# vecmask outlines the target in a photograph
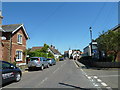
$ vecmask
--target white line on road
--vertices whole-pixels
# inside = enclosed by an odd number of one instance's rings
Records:
[[[95,76],[93,77],[96,79],[99,77]]]
[[[88,76],[87,78],[90,79],[92,78]]]
[[[112,88],[110,87],[105,87],[109,90],[112,90]]]
[[[98,82],[102,82],[102,80],[98,79],[97,80]]]
[[[37,87],[44,83],[44,82],[48,80],[48,77],[44,77],[46,78],[44,79],[40,82],[41,83],[34,87]]]
[[[107,75],[103,76],[98,76],[101,77],[116,77],[120,76],[120,75]]]
[[[77,64],[76,65],[75,61],[73,61],[76,67],[79,68]]]
[[[47,76],[44,80],[42,80],[40,84],[44,83],[48,78]]]
[[[54,73],[60,69],[58,68],[52,73]]]
[[[102,82],[101,84],[106,87],[108,85],[106,83]]]

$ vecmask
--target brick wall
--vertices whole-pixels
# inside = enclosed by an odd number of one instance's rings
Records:
[[[2,43],[1,40],[2,42],[1,38],[1,34],[0,36],[0,60],[2,60]]]
[[[116,60],[120,62],[120,51],[117,55],[117,59]]]
[[[26,38],[24,33],[21,27],[17,32],[12,35],[12,42],[11,49],[12,47],[11,52],[11,62],[14,62],[16,53],[16,50],[21,50],[23,53],[26,49]],[[8,34],[4,33],[4,37],[6,34],[7,40],[4,40],[3,43],[4,44],[3,47],[3,59],[6,61],[10,61],[10,40],[9,36],[10,38],[10,33],[6,33]],[[17,42],[18,34],[21,34],[22,36],[22,44],[18,44]],[[16,63],[24,63],[25,61],[25,57],[23,54],[23,61],[19,61]]]

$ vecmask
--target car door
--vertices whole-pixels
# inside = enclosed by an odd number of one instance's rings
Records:
[[[43,58],[44,65],[47,66],[47,62],[46,58]]]
[[[2,82],[3,84],[11,81],[14,80],[14,76],[15,78],[14,73],[13,69],[9,68],[11,67],[11,64],[6,62],[2,62]]]

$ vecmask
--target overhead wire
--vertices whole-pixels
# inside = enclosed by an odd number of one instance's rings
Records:
[[[106,2],[104,2],[102,6],[96,16],[91,25],[92,26],[94,26],[96,23],[99,17],[106,5]]]

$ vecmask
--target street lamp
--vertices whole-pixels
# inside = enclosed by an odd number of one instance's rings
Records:
[[[92,27],[88,28],[90,29],[90,34],[91,44],[90,42],[91,48],[91,57],[92,55]]]

